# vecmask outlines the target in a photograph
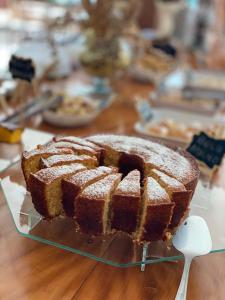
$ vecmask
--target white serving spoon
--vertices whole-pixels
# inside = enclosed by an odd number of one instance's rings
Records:
[[[185,260],[184,268],[183,273],[178,291],[175,300],[185,300],[186,298],[187,286],[188,282],[188,278],[191,262],[194,257],[208,254],[212,248],[212,242],[210,233],[207,225],[203,218],[196,216],[189,216],[178,229],[173,239],[173,244],[175,248],[184,254]]]

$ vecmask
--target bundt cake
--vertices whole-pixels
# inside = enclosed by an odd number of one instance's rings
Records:
[[[111,135],[96,135],[85,138],[73,137],[56,137],[47,145],[38,147],[31,151],[22,153],[22,167],[27,187],[30,191],[35,208],[41,215],[47,218],[52,218],[62,214],[72,217],[82,232],[95,235],[103,234],[116,231],[122,231],[131,235],[133,239],[139,242],[148,241],[154,241],[162,239],[169,233],[173,233],[188,211],[190,202],[199,177],[199,170],[196,162],[190,154],[183,150],[175,149],[150,141],[134,137]]]

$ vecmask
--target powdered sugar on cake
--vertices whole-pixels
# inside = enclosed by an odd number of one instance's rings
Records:
[[[170,201],[169,197],[164,188],[162,188],[156,180],[151,177],[148,177],[147,180],[147,184],[146,182],[147,188],[146,186],[147,191],[148,201],[154,202],[154,201],[158,203],[159,202],[170,202]]]
[[[116,173],[118,174],[113,174],[109,175],[103,179],[100,180],[93,184],[89,186],[82,192],[80,196],[81,198],[83,197],[96,200],[102,200],[111,192],[114,187],[114,183],[121,178],[122,174],[120,174]]]
[[[168,187],[173,189],[174,191],[178,190],[179,191],[184,191],[186,190],[183,184],[177,180],[173,178],[158,170],[154,169],[151,171],[151,175],[156,178],[157,178],[161,181],[165,183]]]
[[[34,176],[38,178],[39,178],[39,180],[44,182],[47,184],[58,178],[59,178],[64,175],[71,174],[77,171],[85,170],[86,168],[81,164],[70,164],[72,165],[67,165],[59,166],[43,169],[42,169],[36,173],[35,174]]]
[[[64,154],[71,154],[74,152],[70,149],[66,148],[58,148],[60,149],[54,148],[47,148],[44,146],[40,147],[37,147],[39,148],[29,151],[30,152],[24,151],[23,156],[26,160],[27,159],[36,155],[48,154],[52,154],[52,155],[61,153]]]
[[[55,142],[50,145],[50,147],[57,148],[68,148],[76,152],[77,151],[86,152],[86,154],[93,155],[97,154],[96,153],[96,151],[89,147],[76,144],[68,142]]]
[[[50,165],[50,166],[56,164],[54,163],[63,162],[76,161],[74,160],[81,162],[87,160],[95,160],[97,163],[97,159],[94,157],[93,157],[86,155],[81,155],[69,154],[67,155],[55,155],[51,156],[46,159],[45,158],[46,163]]]
[[[140,172],[137,170],[133,170],[135,171],[130,172],[119,184],[115,192],[117,194],[122,194],[134,196],[140,196]]]
[[[89,142],[89,141],[78,137],[72,136],[67,136],[63,137],[56,137],[54,140],[57,142],[61,142],[61,141],[65,142],[69,142],[77,144],[82,146],[89,147],[97,151],[99,151],[101,148],[94,144],[95,143]]]
[[[101,146],[110,147],[115,150],[120,152],[124,152],[128,154],[134,154],[142,158],[146,164],[150,164],[154,168],[158,168],[163,171],[167,174],[179,180],[184,183],[190,181],[193,176],[194,168],[191,161],[179,153],[165,146],[149,141],[144,140],[140,138],[124,136],[110,135],[96,135],[87,139]],[[195,172],[194,176],[196,176]]]
[[[105,167],[106,166],[101,166],[99,167],[91,170],[87,170],[83,172],[78,174],[70,179],[71,182],[80,186],[84,185],[88,182],[92,180],[97,177],[102,176],[100,175],[114,173],[117,171],[117,168]]]

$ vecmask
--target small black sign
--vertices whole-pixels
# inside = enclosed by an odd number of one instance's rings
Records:
[[[193,139],[190,145],[186,150],[199,160],[205,163],[208,167],[212,169],[215,165],[220,165],[221,162],[225,153],[225,140],[213,139],[215,138],[210,137],[205,133],[201,131],[199,135],[194,135]]]
[[[10,60],[9,63],[9,70],[11,73],[13,78],[17,79],[16,78],[28,81],[29,82],[31,82],[35,75],[35,67],[33,63],[32,59],[28,59],[20,57],[18,57],[14,55],[12,55]]]

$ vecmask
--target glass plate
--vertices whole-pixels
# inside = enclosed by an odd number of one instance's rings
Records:
[[[49,221],[43,219],[35,210],[31,201],[30,195],[26,190],[19,162],[6,172],[12,175],[1,180],[1,187],[17,230],[21,235],[43,243],[47,244],[88,257],[95,260],[118,267],[127,267],[141,265],[166,261],[175,261],[184,257],[177,250],[161,241],[152,243],[148,246],[134,244],[129,236],[121,233],[117,233],[103,237],[98,237],[94,238],[76,231],[74,221],[66,217],[59,217]],[[200,180],[191,205],[190,214],[202,216],[206,220],[212,236],[213,246],[212,252],[220,252],[225,251],[225,234],[224,230],[225,222],[225,190],[217,187],[210,188],[205,186]]]

